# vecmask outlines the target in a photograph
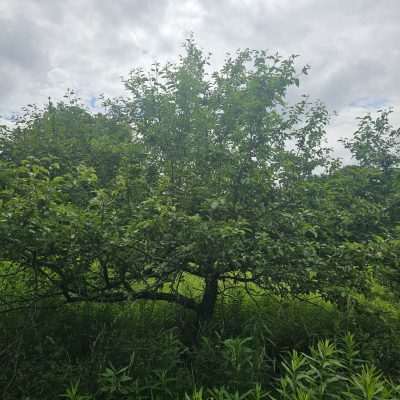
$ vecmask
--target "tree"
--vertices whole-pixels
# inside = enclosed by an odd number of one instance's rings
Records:
[[[381,110],[375,120],[370,113],[359,119],[359,127],[351,139],[343,140],[345,147],[351,151],[353,157],[359,162],[361,166],[366,167],[379,168],[386,172],[392,168],[397,167],[400,161],[400,129],[394,129],[389,120],[392,110]]]
[[[32,104],[25,108],[23,113],[18,117],[16,127],[11,131],[5,131],[2,135],[0,130],[0,153],[2,159],[16,164],[20,163],[28,157],[33,157],[40,160],[58,164],[57,174],[65,174],[82,163],[95,168],[98,176],[104,186],[114,176],[124,152],[128,148],[127,144],[131,141],[131,132],[128,126],[115,118],[108,118],[103,114],[92,115],[81,103],[72,90],[68,91],[63,100],[55,104],[50,99],[48,104],[41,108]]]
[[[1,220],[0,239],[3,245],[0,251],[5,278],[18,276],[22,291],[8,290],[1,300],[6,308],[22,306],[33,299],[59,296],[70,302],[84,301],[113,302],[147,299],[175,303],[194,311],[200,323],[206,323],[212,316],[218,298],[228,287],[241,285],[250,295],[254,289],[271,291],[284,295],[297,295],[317,292],[333,299],[346,288],[363,288],[365,265],[363,247],[347,235],[330,235],[326,210],[334,210],[329,200],[318,205],[307,193],[324,181],[314,176],[315,169],[327,172],[335,165],[325,145],[325,128],[329,119],[327,109],[320,103],[310,103],[306,96],[293,106],[284,101],[288,88],[299,83],[293,56],[286,59],[260,51],[245,50],[228,57],[220,71],[209,74],[209,59],[190,38],[185,45],[186,54],[175,64],[153,65],[149,73],[134,69],[125,83],[129,96],[123,99],[108,101],[106,115],[92,116],[81,109],[74,108],[65,114],[63,104],[34,117],[27,127],[17,128],[2,154],[23,154],[17,158],[3,157]],[[108,152],[96,153],[96,163],[89,157],[92,147],[83,147],[100,133],[106,142],[118,129],[124,132],[117,151],[118,164],[108,160]],[[53,136],[56,150],[50,149],[44,153],[65,160],[66,167],[40,159],[41,153],[29,159],[30,151],[19,143],[33,140],[41,150],[43,137]],[[69,112],[81,115],[90,122],[79,122],[77,128],[80,134],[72,138],[82,157],[63,145],[72,141]],[[47,125],[60,112],[67,117],[60,125]],[[104,164],[111,167],[107,179],[103,178]]]

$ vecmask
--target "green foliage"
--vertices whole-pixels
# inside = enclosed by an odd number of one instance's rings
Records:
[[[53,296],[68,302],[116,302],[146,299],[176,303],[195,312],[201,327],[211,320],[222,287],[250,285],[282,295],[305,295],[318,292],[326,298],[340,302],[353,291],[368,291],[370,261],[365,242],[382,233],[382,224],[388,220],[387,201],[367,195],[374,174],[364,176],[357,191],[349,187],[345,169],[334,172],[336,164],[325,145],[325,128],[329,119],[326,107],[303,98],[293,106],[284,101],[287,90],[298,83],[294,57],[284,58],[261,51],[244,50],[228,57],[220,70],[207,73],[209,60],[190,38],[185,45],[185,53],[176,64],[153,65],[149,72],[134,69],[125,83],[129,97],[105,101],[105,114],[92,115],[74,99],[29,112],[1,143],[1,165],[0,239],[4,244],[0,251],[0,258],[10,270],[3,285],[8,288],[0,300],[3,310],[13,309]],[[14,290],[12,280],[20,276],[20,290]],[[192,281],[199,283],[187,291]],[[324,175],[314,175],[318,168]]]
[[[398,166],[399,161],[400,141],[400,129],[394,129],[390,122],[389,118],[392,110],[380,110],[376,120],[369,114],[363,117],[359,118],[359,127],[351,139],[343,140],[346,148],[350,149],[353,156],[363,167],[371,167],[379,168],[386,172],[390,169]]]
[[[358,354],[351,335],[347,335],[344,339],[344,348],[339,348],[333,343],[327,340],[318,342],[316,346],[311,348],[310,355],[293,352],[289,360],[283,363],[285,374],[280,380],[276,396],[270,397],[274,399],[290,400],[301,399],[347,399],[362,400],[395,399],[399,394],[399,388],[384,379],[381,374],[372,366],[365,364],[357,358]]]
[[[201,338],[194,348],[191,342],[191,331],[188,326],[190,314],[182,316],[182,310],[160,303],[156,305],[146,302],[128,306],[112,305],[77,305],[60,308],[51,308],[27,312],[20,311],[4,316],[0,322],[0,366],[4,372],[0,377],[0,389],[4,400],[27,398],[45,400],[55,398],[61,393],[78,396],[89,396],[101,399],[150,398],[171,399],[182,398],[203,387],[203,398],[208,398],[210,389],[220,392],[220,396],[247,396],[252,399],[259,384],[259,395],[273,394],[279,379],[287,375],[281,363],[282,356],[289,363],[287,353],[295,351],[307,359],[307,370],[317,376],[315,369],[321,369],[321,376],[329,376],[331,366],[324,369],[317,365],[322,362],[317,350],[309,350],[309,346],[321,340],[320,346],[325,346],[324,338],[328,339],[331,347],[336,337],[342,337],[344,331],[352,329],[359,345],[349,336],[345,336],[327,358],[337,358],[344,366],[342,374],[361,373],[362,358],[377,365],[397,381],[400,366],[397,360],[400,353],[399,319],[394,315],[389,319],[387,303],[366,302],[363,308],[341,312],[332,305],[321,302],[315,305],[299,300],[280,300],[270,297],[265,299],[258,298],[258,306],[246,296],[240,305],[218,304],[211,333]],[[307,357],[315,358],[318,362],[311,362]],[[397,307],[392,304],[394,314]]]
[[[16,127],[6,135],[2,135],[0,142],[1,159],[11,162],[18,165],[29,157],[36,159],[57,162],[58,166],[57,174],[66,173],[80,164],[85,164],[96,169],[96,173],[103,184],[107,184],[115,174],[121,161],[129,147],[130,137],[130,129],[123,121],[119,121],[103,114],[91,115],[75,96],[74,92],[70,91],[64,96],[64,100],[55,104],[51,101],[41,109],[33,105],[26,107],[23,114],[18,118]]]
[[[91,396],[79,394],[79,382],[78,380],[75,384],[71,384],[67,389],[65,393],[61,395],[61,397],[67,400],[91,400],[92,398]]]
[[[148,71],[135,68],[126,80],[127,97],[104,100],[104,113],[91,114],[70,91],[63,101],[28,107],[13,128],[0,127],[0,315],[0,367],[0,396],[6,400],[55,398],[64,390],[65,399],[267,399],[395,399],[399,391],[385,376],[397,377],[400,371],[400,307],[400,228],[399,132],[389,123],[390,111],[381,111],[375,120],[370,114],[361,118],[358,130],[344,144],[359,165],[341,166],[326,146],[325,132],[330,116],[324,105],[304,97],[292,105],[286,99],[287,91],[300,84],[295,59],[247,49],[228,55],[220,70],[210,72],[210,60],[190,37],[184,44],[184,55],[175,63],[153,64]],[[339,345],[336,338],[351,330],[360,345],[348,334]],[[281,364],[282,353],[291,355]]]

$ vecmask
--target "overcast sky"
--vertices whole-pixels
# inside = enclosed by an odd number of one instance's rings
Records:
[[[121,76],[126,76],[134,66],[147,66],[153,61],[175,60],[181,49],[181,44],[191,31],[201,46],[214,54],[212,59],[216,66],[220,65],[226,52],[246,47],[276,51],[286,55],[295,53],[300,55],[300,63],[311,65],[310,75],[302,82],[301,91],[310,94],[312,98],[322,100],[330,109],[339,112],[332,122],[329,132],[330,141],[350,133],[355,128],[355,117],[382,107],[394,107],[393,121],[400,124],[400,0],[154,0],[0,0],[0,115],[6,117],[28,103],[42,103],[49,97],[61,97],[68,88],[76,89],[87,104],[95,105],[95,98],[101,93],[111,96],[122,94]]]

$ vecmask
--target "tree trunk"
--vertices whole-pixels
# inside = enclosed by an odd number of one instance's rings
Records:
[[[205,286],[203,295],[202,300],[199,306],[197,316],[197,323],[198,331],[206,326],[212,319],[215,307],[218,294],[218,276],[213,274],[209,275],[205,279]]]

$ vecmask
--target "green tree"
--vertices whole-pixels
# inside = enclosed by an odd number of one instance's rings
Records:
[[[375,120],[370,113],[359,119],[359,126],[352,138],[343,140],[345,147],[351,151],[353,157],[364,167],[368,167],[379,168],[386,172],[391,168],[398,167],[400,160],[400,129],[394,129],[389,119],[392,110],[381,110]]]
[[[95,168],[99,179],[105,185],[110,179],[114,177],[131,137],[130,127],[123,121],[101,113],[94,115],[89,112],[75,95],[73,91],[68,91],[63,100],[55,104],[49,98],[49,103],[42,108],[32,105],[25,107],[22,114],[17,117],[15,129],[0,131],[0,158],[18,165],[29,156],[43,161],[47,160],[47,164],[58,162],[57,174],[67,173],[80,164],[84,164]]]
[[[17,127],[2,149],[1,202],[0,256],[4,263],[2,303],[5,308],[22,306],[27,302],[57,295],[69,302],[85,301],[114,302],[144,299],[169,301],[194,310],[201,324],[211,319],[218,298],[230,287],[240,285],[250,293],[257,287],[285,295],[297,295],[316,292],[333,298],[345,288],[363,288],[366,261],[362,246],[349,235],[329,235],[328,230],[334,223],[327,218],[335,212],[329,199],[318,205],[307,192],[324,180],[313,175],[317,169],[328,174],[336,164],[325,145],[325,128],[330,117],[322,103],[312,103],[305,97],[292,106],[284,100],[289,87],[300,84],[294,56],[287,59],[261,51],[244,50],[228,57],[219,72],[209,73],[209,59],[190,38],[185,45],[186,54],[175,64],[153,65],[149,73],[134,69],[125,83],[130,95],[124,99],[108,101],[106,115],[93,116],[78,107],[50,106],[25,127]],[[11,290],[6,277],[20,276],[20,290]],[[43,161],[43,156],[55,156],[61,163]],[[104,151],[97,151],[100,136]],[[110,160],[108,150],[117,157]],[[73,123],[76,129],[65,129]]]

